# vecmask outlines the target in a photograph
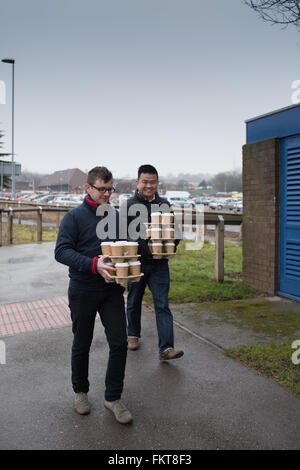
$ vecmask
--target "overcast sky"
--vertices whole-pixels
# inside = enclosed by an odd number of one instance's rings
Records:
[[[0,58],[11,57],[15,59],[15,146],[16,160],[22,164],[22,169],[46,173],[77,167],[84,171],[101,164],[112,170],[115,177],[135,176],[139,165],[149,163],[155,165],[161,175],[184,173],[211,173],[241,169],[242,161],[242,146],[245,142],[245,120],[279,108],[291,105],[292,82],[300,79],[300,34],[292,27],[285,29],[265,23],[240,0],[1,0],[0,19]],[[5,150],[11,150],[11,65],[0,63],[0,80],[6,84],[6,104],[0,104],[0,128],[5,131]]]

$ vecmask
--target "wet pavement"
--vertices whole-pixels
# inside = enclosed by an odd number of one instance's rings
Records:
[[[223,325],[210,322],[203,315],[202,322],[192,316],[193,305],[173,307],[175,323],[175,346],[184,349],[185,354],[181,359],[162,363],[158,359],[155,318],[151,309],[144,309],[142,318],[143,332],[141,347],[138,351],[129,351],[128,356],[123,400],[132,412],[135,421],[129,426],[119,425],[103,406],[104,382],[108,350],[101,322],[97,320],[90,356],[90,399],[93,411],[87,416],[78,416],[72,408],[73,393],[70,382],[70,353],[72,341],[71,323],[67,324],[67,303],[65,298],[68,283],[66,267],[58,264],[53,258],[54,243],[0,247],[1,282],[0,303],[6,306],[42,301],[40,310],[54,316],[53,301],[64,307],[66,323],[52,326],[42,325],[38,330],[0,336],[5,345],[6,363],[0,365],[1,392],[0,409],[1,422],[0,449],[82,449],[131,450],[256,449],[299,449],[300,437],[300,400],[272,381],[259,375],[223,354],[222,348],[253,340],[253,331],[245,332],[241,338],[231,325]]]

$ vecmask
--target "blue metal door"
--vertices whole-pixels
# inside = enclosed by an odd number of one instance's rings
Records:
[[[281,140],[280,171],[280,271],[280,290],[279,294],[293,299],[300,300],[300,136],[286,138]]]

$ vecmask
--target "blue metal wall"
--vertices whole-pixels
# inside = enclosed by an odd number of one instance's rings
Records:
[[[279,294],[289,297],[300,299],[300,136],[296,137],[292,137],[281,140],[280,171],[280,289]]]
[[[280,138],[280,241],[279,266],[279,295],[285,296],[300,301],[300,104],[286,108],[246,121],[247,144],[272,138]]]

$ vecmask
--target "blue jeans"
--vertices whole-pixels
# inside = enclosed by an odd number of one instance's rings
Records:
[[[172,314],[169,308],[168,300],[169,288],[170,284],[169,267],[167,262],[142,265],[142,271],[144,275],[139,282],[128,282],[127,312],[128,328],[128,337],[136,337],[140,338],[141,334],[141,319],[142,301],[146,286],[147,284],[153,297],[158,335],[158,340],[159,354],[170,348],[174,347],[173,318]]]

